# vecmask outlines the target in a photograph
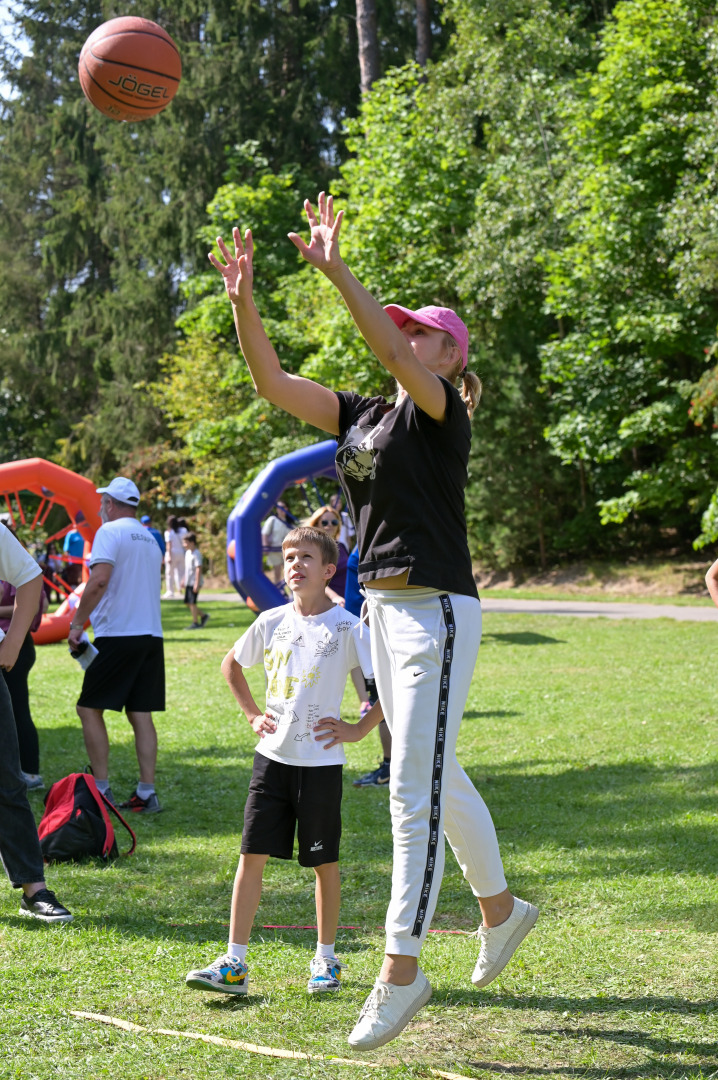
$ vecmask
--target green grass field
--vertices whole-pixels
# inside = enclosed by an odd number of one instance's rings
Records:
[[[254,738],[220,678],[219,662],[250,616],[231,604],[215,602],[207,631],[189,634],[183,605],[164,604],[169,707],[158,719],[160,742],[158,791],[166,812],[137,820],[138,851],[107,869],[91,864],[50,867],[47,880],[76,916],[71,927],[46,927],[17,917],[18,893],[0,889],[2,979],[0,1076],[27,1079],[107,1077],[126,1080],[217,1076],[391,1078],[455,1073],[466,1077],[707,1078],[718,1073],[718,784],[715,675],[710,667],[717,631],[709,624],[487,614],[484,639],[460,742],[461,759],[495,815],[510,888],[541,908],[539,923],[500,978],[482,992],[469,983],[476,955],[477,907],[449,852],[435,923],[421,960],[435,994],[398,1040],[350,1065],[316,1059],[320,1055],[359,1059],[345,1041],[380,965],[391,861],[387,790],[352,788],[351,779],[375,764],[378,737],[348,748],[344,809],[342,925],[337,952],[347,964],[342,992],[319,1000],[304,991],[315,940],[313,931],[261,929],[263,924],[313,924],[313,875],[293,863],[271,862],[250,950],[252,994],[240,1000],[185,989],[184,974],[223,951]],[[83,767],[86,759],[74,707],[81,675],[63,645],[41,648],[31,685],[46,782]],[[137,769],[126,719],[110,713],[113,790],[122,799],[132,791]],[[192,1033],[301,1052],[309,1059],[287,1060],[181,1037]],[[72,1016],[72,1010],[109,1015],[148,1030],[128,1031]],[[356,715],[356,696],[349,688],[345,716]],[[30,795],[39,818],[43,796]]]

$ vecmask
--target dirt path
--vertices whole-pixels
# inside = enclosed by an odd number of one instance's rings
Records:
[[[583,618],[605,617],[615,619],[645,619],[668,618],[681,621],[718,621],[718,608],[708,601],[705,607],[642,603],[577,600],[572,601],[494,599],[483,595],[482,600],[482,610],[486,613],[496,612],[571,616]]]
[[[568,616],[584,618],[605,617],[615,619],[646,619],[667,618],[681,621],[718,622],[718,609],[707,600],[705,607],[683,606],[676,604],[660,604],[579,600],[564,601],[540,600],[518,600],[492,598],[483,594],[482,599],[482,609],[484,613],[514,613]],[[237,594],[233,593],[207,594],[202,602],[222,601],[227,602],[238,602]]]

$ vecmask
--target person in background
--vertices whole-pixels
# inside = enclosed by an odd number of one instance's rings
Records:
[[[13,888],[22,889],[19,914],[49,923],[69,923],[73,917],[46,885],[43,858],[34,817],[28,801],[21,767],[16,727],[9,692],[4,679],[0,679],[0,859]],[[0,669],[8,673],[12,671],[40,604],[42,589],[41,571],[35,561],[6,527],[0,522],[0,576],[16,589],[13,613],[6,633],[0,642]]]
[[[160,548],[161,553],[164,561],[166,551],[166,544],[162,533],[151,525],[151,517],[148,515],[143,515],[140,519],[140,521],[143,526],[155,539]]]
[[[80,532],[74,528],[65,535],[63,546],[63,552],[67,565],[62,574],[63,579],[69,587],[74,589],[82,581],[82,564],[85,542]]]
[[[262,525],[261,534],[262,550],[269,569],[268,575],[274,584],[279,584],[283,579],[283,567],[282,544],[284,539],[291,529],[290,517],[286,503],[278,501],[275,507],[275,513],[269,515]]]
[[[389,784],[392,743],[391,736],[386,720],[382,719],[377,729],[379,734],[383,758],[378,767],[354,780],[352,785],[357,787],[372,786],[384,786]],[[349,556],[346,569],[345,609],[360,618],[364,598],[360,590],[358,579],[359,549],[356,545]],[[377,691],[374,679],[365,679],[366,699],[361,703],[360,718],[366,714],[377,699]],[[356,687],[361,699],[360,688]]]
[[[162,562],[159,546],[135,518],[141,494],[133,481],[125,477],[115,477],[108,486],[96,489],[101,494],[100,515],[103,523],[94,538],[90,560],[90,576],[73,616],[68,637],[70,650],[78,648],[86,620],[91,618],[98,654],[86,669],[77,707],[90,764],[99,791],[115,804],[109,781],[109,740],[104,718],[105,709],[125,711],[134,734],[140,779],[133,794],[121,807],[138,813],[155,813],[162,810],[154,787],[158,738],[151,713],[165,709],[165,677],[160,595],[156,585]]]
[[[41,552],[37,560],[41,568],[44,577],[43,586],[48,603],[52,602],[52,595],[54,592],[56,604],[63,603],[66,593],[62,586],[62,572],[63,566],[62,561],[56,549],[54,542],[49,542]]]
[[[341,494],[335,493],[330,497],[328,505],[339,517],[341,521],[341,529],[339,535],[338,540],[345,548],[348,553],[351,553],[356,543],[356,532],[350,516],[343,508],[344,505]]]
[[[164,565],[165,569],[165,599],[178,597],[182,595],[184,578],[184,560],[185,556],[182,538],[187,532],[186,527],[182,530],[177,516],[171,515],[168,519],[164,535],[165,547]]]
[[[306,520],[305,525],[326,532],[337,542],[338,558],[336,571],[326,589],[327,596],[336,604],[343,606],[345,602],[346,570],[348,558],[347,548],[340,542],[340,536],[342,525],[340,515],[328,506],[323,506],[318,509]]]
[[[185,573],[184,577],[185,587],[184,603],[188,606],[193,620],[188,629],[194,630],[204,627],[210,618],[209,613],[201,612],[197,605],[198,594],[203,583],[203,558],[197,544],[196,535],[190,531],[183,537],[182,541],[185,552]]]

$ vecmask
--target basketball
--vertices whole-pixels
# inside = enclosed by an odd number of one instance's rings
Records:
[[[94,30],[83,46],[78,65],[80,84],[86,99],[104,115],[118,121],[135,122],[154,116],[167,107],[177,91],[181,76],[181,60],[176,45],[167,32],[154,22],[140,17],[126,16],[109,20]]]

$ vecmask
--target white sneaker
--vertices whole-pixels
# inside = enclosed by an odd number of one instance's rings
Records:
[[[430,998],[432,992],[431,987],[424,973],[419,969],[413,983],[403,986],[386,983],[378,978],[364,1005],[358,1021],[348,1040],[349,1044],[357,1050],[372,1050],[389,1042],[401,1032],[409,1021]]]
[[[512,913],[505,922],[495,927],[487,928],[482,925],[478,930],[478,936],[481,942],[480,951],[472,977],[473,984],[478,987],[484,987],[493,981],[506,966],[517,948],[536,923],[539,913],[536,907],[527,902],[515,897]]]

